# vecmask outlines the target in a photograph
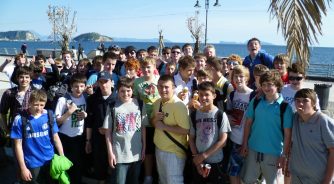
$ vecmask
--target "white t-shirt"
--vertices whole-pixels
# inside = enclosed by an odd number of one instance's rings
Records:
[[[192,75],[187,83],[182,80],[180,73],[178,73],[178,74],[174,76],[175,85],[176,87],[174,91],[174,94],[177,96],[186,86],[188,89],[188,93],[185,98],[182,102],[187,105],[189,102],[190,97],[192,93],[193,80],[196,80],[194,76],[195,75]]]
[[[230,119],[231,128],[232,130],[230,134],[230,138],[233,142],[238,144],[240,145],[242,144],[244,129],[245,119],[245,113],[248,107],[250,99],[250,95],[253,90],[249,89],[248,89],[246,93],[240,93],[236,91],[234,93],[233,102],[231,102],[230,97],[231,96],[228,96],[227,103],[227,108],[231,113],[228,114],[233,114],[238,117],[240,121],[240,125],[231,126],[234,124],[233,123]]]
[[[59,132],[64,134],[70,137],[74,137],[82,134],[83,133],[84,125],[84,120],[78,121],[77,120],[77,116],[75,111],[71,116],[67,118],[59,128]],[[67,110],[67,100],[65,97],[61,97],[58,101],[55,111],[55,114],[57,118],[61,117]],[[85,112],[86,110],[86,101],[84,95],[82,95],[78,98],[76,98],[71,95],[70,94],[72,102],[77,105],[78,110],[82,108]]]
[[[3,73],[5,73],[5,75],[9,78],[9,82],[14,71],[15,65],[11,64],[10,64],[8,65],[4,68]],[[18,86],[12,82],[10,82],[11,88]]]

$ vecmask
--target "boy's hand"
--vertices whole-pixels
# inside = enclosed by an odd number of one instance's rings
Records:
[[[90,141],[86,141],[85,146],[85,151],[88,155],[89,154],[92,152],[92,146]]]
[[[191,101],[191,105],[196,109],[199,110],[201,106],[200,102],[197,100],[192,99]]]
[[[154,123],[154,127],[157,129],[164,130],[165,124],[161,121],[159,121],[161,120],[157,121]]]
[[[115,155],[112,153],[111,154],[107,156],[109,157],[108,161],[111,168],[115,168],[116,164],[117,164]]]
[[[30,170],[25,167],[26,168],[21,169],[21,176],[22,180],[27,181],[31,181],[32,180],[32,176]]]
[[[183,92],[179,92],[177,96],[178,96],[178,99],[179,97],[182,101],[185,100],[187,94]]]
[[[86,118],[87,117],[87,113],[86,112],[82,110],[83,111],[80,111],[76,112],[78,120],[79,121],[80,121]]]
[[[14,59],[14,57],[12,57],[10,58],[5,60],[6,63],[7,61],[7,64],[12,62]]]
[[[276,163],[278,169],[281,169],[281,167],[284,174],[287,159],[285,158],[287,157],[284,157],[280,156],[277,161],[277,165]]]
[[[201,164],[197,165],[196,166],[196,167],[198,174],[204,177],[204,172],[202,168]]]
[[[153,117],[152,122],[152,124],[155,128],[158,123],[158,121],[163,121],[164,115],[164,113],[162,112],[156,112]]]
[[[248,153],[248,145],[247,144],[243,144],[241,148],[240,153],[241,156],[246,157]]]
[[[71,102],[72,103],[67,103],[68,112],[71,114],[73,114],[77,109],[77,105],[75,103]]]
[[[93,93],[93,86],[91,85],[87,85],[86,88],[86,90],[85,90],[88,95],[92,95]]]
[[[200,154],[198,154],[193,157],[193,163],[196,165],[200,165],[202,163],[204,163],[202,162],[206,159],[204,154],[202,153]]]
[[[146,151],[145,153],[145,148],[143,146],[141,153],[141,161],[143,162],[145,159]]]
[[[54,60],[53,59],[51,54],[48,59],[49,60],[47,60],[50,65],[55,64]]]

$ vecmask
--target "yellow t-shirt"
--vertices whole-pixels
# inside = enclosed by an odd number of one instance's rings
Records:
[[[162,104],[162,112],[164,112],[165,116],[164,120],[163,120],[166,125],[177,125],[182,128],[189,130],[190,128],[189,119],[189,115],[188,110],[185,105],[178,97],[174,96],[172,97],[174,98]],[[182,158],[185,158],[186,156],[185,152],[169,139],[163,131],[158,129],[155,129],[154,138],[154,142],[157,148],[158,148],[163,151],[168,152],[174,153],[178,156]],[[171,136],[179,142],[186,147],[188,146],[187,137],[187,135],[182,135],[170,132],[168,132]],[[153,112],[154,114],[159,111],[160,104],[161,102],[161,98],[153,103]]]

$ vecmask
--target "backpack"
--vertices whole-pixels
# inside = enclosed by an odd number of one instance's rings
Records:
[[[252,91],[250,94],[249,99],[249,103],[256,95],[256,91]],[[232,91],[230,94],[230,101],[233,102],[235,91]]]
[[[280,119],[281,131],[284,139],[284,114],[288,105],[288,103],[284,101],[280,104]],[[254,120],[255,118],[255,110],[261,99],[262,98],[254,98],[253,108],[254,114]]]
[[[28,119],[29,117],[29,115],[27,111],[25,111],[20,114],[21,115],[22,127],[23,134],[22,135],[23,138],[22,139],[23,141],[26,137],[27,138],[28,133],[26,129],[27,125],[28,127],[29,125],[32,130],[32,127]],[[54,121],[53,112],[51,110],[47,110],[48,118],[48,123],[47,121],[49,128],[49,134],[51,142],[53,143],[53,133],[54,135],[53,128],[53,119]]]
[[[214,101],[214,105],[218,105],[216,104],[220,101],[223,101],[223,105],[224,111],[226,110],[227,106],[227,96],[228,88],[231,83],[227,81],[226,81],[223,86],[222,88],[222,92],[223,94],[220,93],[219,90],[216,90],[216,97]]]
[[[61,82],[57,82],[56,84],[49,87],[49,90],[47,90],[47,99],[51,102],[52,106],[51,104],[53,110],[55,109],[57,102],[59,98],[64,96],[68,91],[68,84]]]

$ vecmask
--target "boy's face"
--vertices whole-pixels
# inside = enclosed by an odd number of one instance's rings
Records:
[[[147,52],[142,52],[138,53],[138,59],[143,59],[147,56]]]
[[[229,68],[227,62],[227,60],[226,59],[222,59],[222,63],[221,61],[222,66],[222,70],[225,74],[229,72]]]
[[[216,94],[213,93],[209,90],[199,90],[199,101],[201,104],[202,105],[205,107],[211,106],[212,105],[215,98],[216,98]]]
[[[237,87],[243,87],[247,85],[247,78],[244,74],[240,73],[241,74],[234,74],[233,77],[233,82],[236,86]]]
[[[104,63],[104,71],[106,71],[110,73],[114,70],[117,60],[115,59],[107,58],[107,59]]]
[[[182,78],[185,79],[190,79],[194,72],[195,68],[194,67],[190,67],[190,66],[184,69],[182,68],[180,68],[179,72]]]
[[[76,82],[72,84],[71,89],[72,93],[75,97],[79,97],[84,91],[86,86],[85,83],[82,83]]]
[[[170,58],[171,54],[171,50],[167,50],[163,52],[163,58],[166,60]]]
[[[137,72],[136,72],[135,68],[126,67],[126,75],[130,77],[131,78],[136,77],[137,76]]]
[[[86,73],[88,70],[88,68],[83,64],[81,63],[77,65],[77,69],[79,73],[86,74]]]
[[[175,66],[174,65],[170,65],[166,67],[166,73],[165,71],[166,75],[173,75],[175,71]]]
[[[98,79],[98,84],[101,91],[101,92],[105,94],[106,93],[110,93],[111,91],[112,84],[111,80],[100,79],[99,81]]]
[[[200,84],[204,82],[211,82],[212,81],[209,77],[205,76],[201,76],[199,77],[198,75],[197,80],[199,85]]]
[[[172,60],[175,62],[176,62],[180,59],[181,55],[181,50],[179,49],[173,49],[171,53],[172,53],[171,56]]]
[[[206,60],[203,58],[199,58],[195,60],[196,62],[196,70],[199,71],[197,70],[201,70],[205,69],[206,65]]]
[[[262,90],[266,96],[270,96],[271,97],[275,95],[276,95],[277,91],[277,87],[274,83],[273,81],[266,81],[262,83],[261,86]]]
[[[152,76],[154,73],[154,66],[150,63],[146,64],[146,65],[141,67],[143,75],[146,76]]]
[[[94,66],[93,66],[95,71],[100,72],[103,70],[103,64],[101,63],[95,63]]]
[[[148,55],[153,58],[156,59],[160,58],[158,56],[158,52],[156,51],[152,51],[154,52],[150,52]]]
[[[35,102],[29,103],[29,109],[30,113],[34,115],[35,114],[41,114],[43,112],[45,105],[46,102],[41,101],[37,101]]]
[[[287,73],[287,67],[288,67],[286,63],[283,61],[274,61],[274,68],[281,74],[279,75],[283,75]]]
[[[251,41],[248,45],[247,47],[248,47],[249,54],[253,56],[254,56],[258,53],[261,48],[260,43],[258,41],[254,40],[255,41]]]
[[[315,110],[314,111],[315,107],[315,103],[309,98],[296,98],[295,100],[295,104],[297,111],[298,114],[303,115],[312,114]]]
[[[172,98],[174,94],[174,88],[175,88],[172,82],[170,81],[158,81],[158,87],[157,85],[159,94],[161,96],[162,100],[168,100]]]
[[[20,87],[28,87],[30,85],[31,79],[30,75],[29,75],[23,74],[25,75],[20,75],[18,78],[18,82]]]
[[[255,84],[257,88],[261,88],[260,81],[260,75],[255,75],[254,74]]]
[[[292,88],[296,90],[297,90],[301,89],[303,81],[304,81],[304,76],[302,74],[291,72],[289,72],[289,81],[291,85]]]
[[[69,65],[69,63],[73,62],[71,61],[72,59],[70,54],[63,54],[62,57],[66,65]]]
[[[191,46],[187,46],[189,47],[185,47],[183,51],[184,55],[187,56],[192,56],[193,52],[193,50]]]
[[[216,56],[215,49],[211,48],[207,48],[205,51],[205,54],[207,58],[211,57],[215,57]]]
[[[119,88],[118,91],[118,95],[121,101],[124,102],[129,102],[131,100],[133,92],[132,88],[127,87],[123,86]]]
[[[24,66],[26,63],[26,59],[24,57],[20,57],[19,60],[16,61],[16,64],[19,66]]]

